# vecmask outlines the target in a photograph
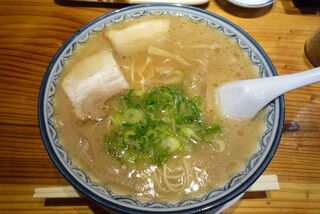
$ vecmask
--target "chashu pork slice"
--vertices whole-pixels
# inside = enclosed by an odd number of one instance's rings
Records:
[[[104,50],[83,59],[74,64],[67,75],[62,79],[62,87],[66,94],[69,98],[74,108],[75,113],[78,119],[82,120],[87,119],[91,119],[95,120],[105,116],[106,112],[104,109],[104,102],[116,95],[123,90],[129,87],[129,86],[111,52],[106,50]]]
[[[122,55],[129,54],[133,52],[137,52],[139,47],[139,50],[143,49],[147,49],[151,45],[157,44],[158,39],[168,35],[169,31],[170,24],[170,20],[165,18],[160,18],[158,19],[152,19],[132,24],[128,26],[120,28],[112,28],[105,32],[105,36],[109,39],[117,53]]]

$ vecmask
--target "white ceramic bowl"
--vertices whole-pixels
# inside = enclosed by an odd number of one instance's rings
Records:
[[[194,213],[213,209],[216,211],[224,209],[234,202],[263,172],[271,160],[276,150],[279,143],[282,131],[284,118],[284,99],[281,97],[271,102],[267,109],[267,115],[265,119],[267,129],[259,141],[259,150],[247,162],[245,170],[236,175],[224,186],[208,193],[200,198],[188,199],[174,204],[162,202],[149,202],[145,203],[130,197],[116,195],[107,187],[100,186],[96,183],[92,181],[88,175],[76,166],[73,165],[71,159],[60,144],[58,132],[53,122],[54,109],[53,98],[55,96],[56,82],[62,71],[65,63],[73,54],[78,46],[86,42],[92,35],[108,26],[126,19],[144,16],[151,14],[167,14],[187,17],[187,18],[206,23],[209,26],[217,29],[236,42],[250,58],[253,63],[259,68],[259,73],[261,77],[272,76],[277,75],[274,66],[266,54],[254,39],[236,25],[221,17],[205,10],[190,6],[174,4],[144,4],[120,9],[104,15],[87,24],[66,41],[56,54],[49,65],[43,79],[39,95],[38,114],[40,130],[47,152],[58,169],[67,180],[81,193],[104,207],[124,213],[155,213],[159,212],[172,213]]]

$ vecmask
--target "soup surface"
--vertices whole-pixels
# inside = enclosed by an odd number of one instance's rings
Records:
[[[216,88],[229,81],[258,77],[258,71],[246,54],[236,43],[217,30],[183,17],[166,16],[156,17],[152,16],[121,22],[93,35],[86,44],[78,47],[75,54],[69,59],[58,81],[55,97],[55,123],[59,130],[60,141],[76,166],[86,171],[96,182],[109,187],[117,194],[131,195],[143,201],[162,201],[175,202],[192,197],[200,197],[210,191],[225,185],[231,177],[245,169],[247,159],[258,149],[258,140],[265,128],[263,123],[264,113],[259,113],[255,118],[248,120],[237,120],[220,116],[219,110],[214,92]],[[137,96],[145,95],[156,87],[181,87],[185,101],[197,97],[201,100],[197,103],[201,116],[194,122],[201,127],[208,127],[209,123],[219,128],[212,135],[201,138],[195,137],[186,149],[172,146],[179,138],[179,145],[185,145],[185,138],[180,138],[183,134],[175,136],[170,145],[163,146],[168,151],[160,163],[144,157],[126,158],[128,147],[116,155],[107,147],[114,142],[107,137],[115,134],[115,128],[119,125],[115,115],[123,115],[126,110],[123,106],[123,98],[131,88]],[[90,82],[88,78],[100,69],[99,63],[108,60],[102,57],[111,54],[115,61],[110,60],[121,72],[114,78],[124,86],[115,91],[112,84],[116,80],[110,79],[103,83]],[[183,125],[177,124],[175,129],[183,133]],[[126,134],[123,141],[132,136],[126,128]],[[87,74],[72,75],[73,72],[87,72]],[[160,114],[160,121],[174,121],[171,119],[162,119]],[[145,115],[150,110],[140,109]],[[134,111],[131,115],[136,116],[139,112]],[[77,87],[79,82],[85,86]],[[72,77],[78,80],[74,84]],[[138,121],[125,122],[131,124]],[[104,59],[99,61],[99,56]]]

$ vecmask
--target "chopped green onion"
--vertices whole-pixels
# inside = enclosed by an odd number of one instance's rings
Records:
[[[136,123],[142,121],[144,117],[144,113],[140,110],[131,108],[129,109],[124,112],[123,118],[125,123],[129,123],[130,124]]]
[[[196,144],[193,142],[202,142],[212,144],[216,139],[216,134],[222,131],[220,125],[212,124],[205,124],[201,119],[201,97],[197,96],[190,98],[186,97],[183,89],[181,85],[169,85],[154,88],[149,92],[143,94],[134,90],[130,90],[116,100],[109,103],[110,115],[115,122],[113,130],[105,136],[104,140],[107,152],[118,160],[127,163],[133,163],[143,160],[159,166],[167,162],[174,154],[181,153],[192,150]]]
[[[174,152],[180,148],[180,142],[175,138],[170,136],[170,137],[167,138],[162,141],[161,145],[168,149],[169,153],[170,153]]]

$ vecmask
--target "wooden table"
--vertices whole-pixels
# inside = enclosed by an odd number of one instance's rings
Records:
[[[61,186],[69,185],[56,169],[49,158],[43,145],[39,132],[37,120],[37,103],[39,87],[44,73],[48,64],[55,53],[65,40],[86,23],[108,12],[126,6],[111,4],[81,4],[73,5],[61,0],[1,0],[0,5],[0,139],[0,213],[100,213],[104,212],[100,207],[86,199],[32,199],[33,192],[36,187],[51,186]],[[264,174],[277,174],[280,182],[280,190],[259,194],[247,195],[224,213],[320,213],[320,84],[318,83],[285,94],[286,107],[285,127],[279,148],[274,158]],[[270,57],[279,73],[284,74],[296,73],[313,67],[308,61],[304,54],[304,44],[309,37],[320,25],[320,14],[301,14],[297,9],[292,7],[292,2],[288,0],[279,0],[273,5],[258,9],[248,9],[236,7],[222,0],[211,0],[209,4],[200,7],[216,13],[236,23],[258,41]]]

